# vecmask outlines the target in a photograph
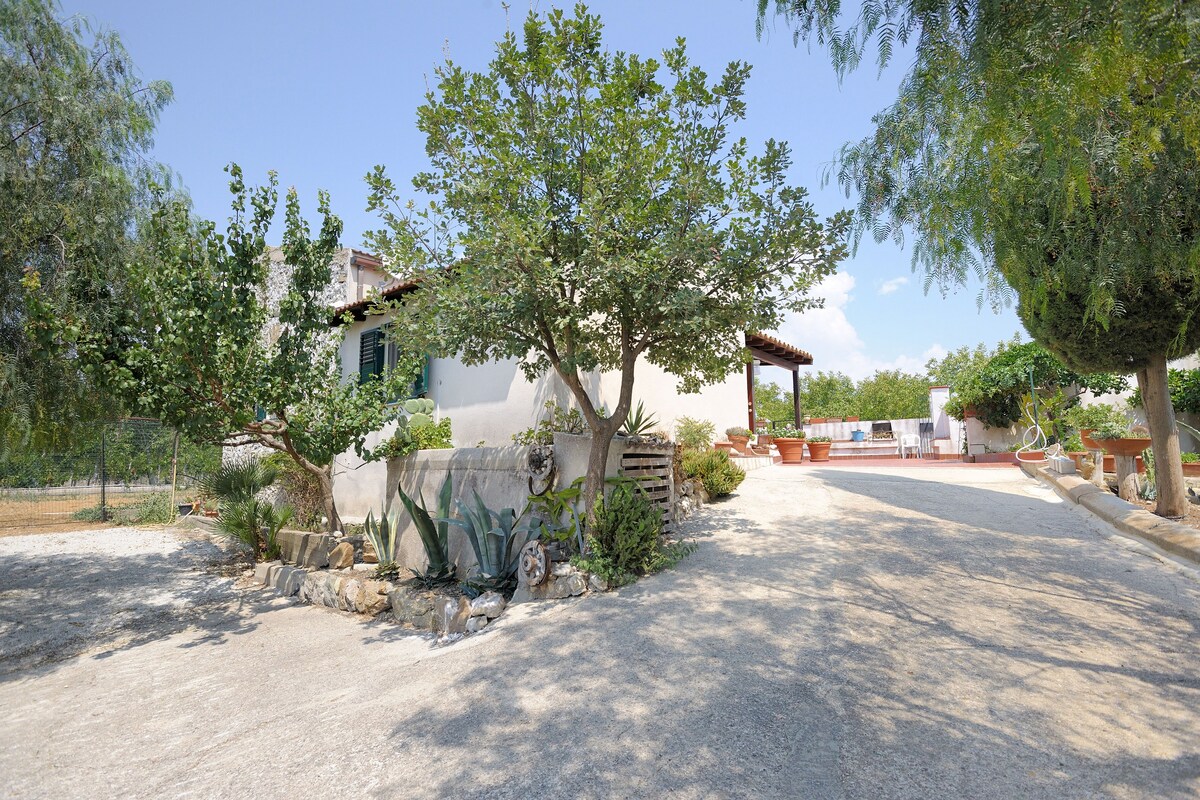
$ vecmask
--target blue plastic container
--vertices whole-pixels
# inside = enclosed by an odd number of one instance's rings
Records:
[[[851,433],[852,441],[857,442],[861,442],[865,440],[865,432],[860,430],[856,430]]]

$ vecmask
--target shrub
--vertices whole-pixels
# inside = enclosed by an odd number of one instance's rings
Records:
[[[783,426],[775,428],[770,434],[774,438],[792,438],[803,439],[806,435],[803,430],[792,426]]]
[[[412,437],[418,450],[453,449],[451,421],[450,417],[444,417],[435,423],[421,427],[412,428]]]
[[[726,429],[724,434],[728,437],[740,437],[749,438],[752,434],[750,430],[744,427],[735,426]]]
[[[828,436],[810,436],[812,437],[807,437],[807,441],[811,443],[827,443],[832,441],[832,438]]]
[[[170,492],[153,492],[142,497],[136,502],[127,506],[118,507],[112,510],[112,519],[121,524],[169,524],[175,520],[175,509],[171,506]]]
[[[1128,438],[1133,436],[1124,421],[1120,422],[1111,421],[1104,423],[1096,428],[1091,434],[1091,438],[1096,440],[1105,439],[1117,439]]]
[[[372,510],[368,514],[364,526],[364,534],[377,555],[378,563],[375,572],[375,579],[395,580],[398,576],[397,549],[399,542],[399,529],[398,518],[395,513],[382,515],[377,523]]]
[[[613,586],[623,585],[653,569],[659,549],[659,538],[662,532],[661,515],[642,489],[632,481],[624,481],[615,486],[607,498],[598,501],[588,540],[591,556],[580,560],[583,568],[599,574]]]
[[[1060,443],[1066,452],[1081,452],[1086,450],[1084,445],[1080,436],[1076,433],[1066,438]]]
[[[705,420],[698,420],[688,417],[680,417],[676,422],[676,440],[685,450],[704,451],[709,449],[715,439],[715,426],[712,422]]]
[[[1126,416],[1114,406],[1102,403],[1089,405],[1077,405],[1067,410],[1063,416],[1064,421],[1070,426],[1077,430],[1086,429],[1095,430],[1109,423],[1122,426],[1126,424]]]
[[[1200,454],[1193,452],[1186,452],[1181,454],[1181,461],[1184,463],[1195,463],[1200,462]]]
[[[263,463],[277,472],[277,482],[287,503],[293,509],[293,518],[297,525],[313,530],[322,530],[325,511],[323,494],[317,478],[311,473],[301,467],[286,453],[278,452],[265,456]]]
[[[712,498],[727,496],[737,488],[746,476],[745,471],[731,462],[728,453],[716,449],[702,452],[688,452],[683,455],[683,471],[688,478],[698,479]]]
[[[575,408],[563,408],[551,399],[544,404],[545,415],[536,425],[512,436],[513,442],[520,445],[549,445],[553,443],[553,433],[558,432],[579,435],[587,433],[588,429],[580,411]]]
[[[277,559],[280,553],[276,535],[291,520],[291,509],[285,506],[277,510],[269,503],[250,497],[223,501],[217,523],[217,533],[238,544],[247,551],[250,561]]]

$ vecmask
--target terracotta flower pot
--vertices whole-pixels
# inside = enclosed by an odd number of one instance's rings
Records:
[[[774,438],[774,444],[778,449],[784,464],[799,464],[803,462],[803,456],[805,440],[802,438]]]
[[[820,462],[829,461],[829,453],[831,446],[831,442],[813,442],[809,441],[807,444],[811,461],[816,462]]]
[[[822,424],[826,422],[826,418],[820,418],[814,417],[809,420],[810,424]]]
[[[1095,440],[1103,449],[1107,453],[1114,456],[1137,456],[1151,446],[1151,438],[1122,438],[1120,439],[1099,439]]]
[[[739,436],[729,436],[728,438],[736,451],[741,454],[746,455],[750,454],[748,445],[749,441],[749,437]]]
[[[1183,475],[1191,477],[1200,477],[1200,462],[1185,462],[1182,464],[1183,470]]]
[[[856,422],[860,420],[860,416],[848,416],[844,418],[844,422]]]
[[[1082,443],[1086,449],[1092,450],[1103,449],[1097,441],[1092,439],[1090,435],[1093,429],[1079,429],[1079,435]]]
[[[722,450],[728,453],[731,453],[733,449],[733,442],[716,442],[714,446],[718,450]]]

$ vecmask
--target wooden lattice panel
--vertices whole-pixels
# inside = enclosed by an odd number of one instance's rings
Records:
[[[673,532],[675,525],[674,515],[673,462],[673,450],[656,450],[641,452],[625,452],[621,458],[621,476],[636,479],[662,514],[664,532]]]

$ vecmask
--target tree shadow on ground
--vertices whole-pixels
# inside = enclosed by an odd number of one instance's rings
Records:
[[[1092,534],[1063,532],[1062,519],[1030,533],[1042,513],[1016,495],[972,487],[953,487],[954,503],[1006,512],[975,527],[963,506],[932,514],[917,501],[905,506],[903,481],[883,502],[912,512],[895,516],[843,503],[830,513],[804,513],[802,505],[779,502],[782,487],[749,489],[741,507],[710,507],[683,532],[702,532],[701,548],[671,572],[653,576],[615,594],[590,597],[545,624],[538,618],[510,628],[477,660],[446,661],[427,692],[390,716],[394,756],[429,767],[419,781],[428,796],[487,797],[559,796],[988,797],[1192,796],[1200,787],[1200,760],[1194,737],[1200,714],[1194,589],[1175,596],[1152,562],[1129,564],[1130,555],[1082,557],[1106,546]],[[412,787],[397,781],[376,788],[374,796],[392,796]],[[810,489],[837,493],[835,479]],[[1064,510],[1042,502],[1043,513],[1062,514]],[[758,503],[751,521],[745,504]]]
[[[185,630],[197,630],[203,635],[179,645],[187,648],[222,644],[230,637],[246,634],[258,627],[257,615],[290,604],[264,592],[236,592],[232,575],[239,575],[244,561],[201,539],[183,540],[176,552],[111,555],[90,552],[51,555],[9,554],[0,563],[0,683],[48,674],[74,658],[87,654],[99,660]]]

